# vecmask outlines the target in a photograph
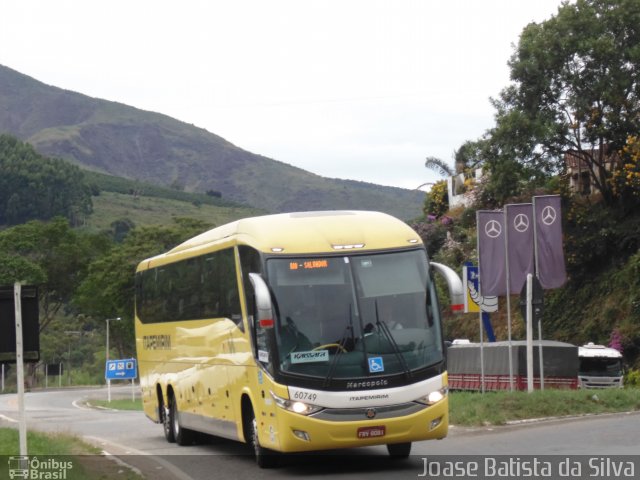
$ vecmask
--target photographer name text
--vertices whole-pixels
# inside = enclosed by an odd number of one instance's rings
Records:
[[[423,461],[423,471],[416,476],[420,478],[520,478],[524,477],[543,478],[583,478],[587,477],[602,478],[635,478],[635,462],[626,460],[619,460],[607,457],[594,457],[585,459],[581,461],[568,457],[560,457],[556,459],[531,457],[522,457],[498,458],[486,457],[479,460],[438,460],[430,461],[424,456]]]

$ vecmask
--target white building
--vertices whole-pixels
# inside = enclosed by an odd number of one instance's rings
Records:
[[[475,199],[475,190],[474,186],[480,183],[483,175],[482,168],[476,168],[472,177],[463,173],[458,174],[447,179],[449,206],[450,209],[461,206],[464,207],[468,207],[472,205]],[[469,179],[473,180],[469,186]]]

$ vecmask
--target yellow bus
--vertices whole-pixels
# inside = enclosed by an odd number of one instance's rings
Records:
[[[390,455],[407,458],[413,441],[445,438],[448,430],[447,378],[439,307],[426,250],[418,234],[400,220],[379,212],[336,211],[288,213],[243,219],[202,233],[165,253],[142,261],[136,270],[136,344],[145,415],[156,423],[163,423],[166,440],[183,445],[193,443],[196,431],[249,443],[261,468],[275,464],[278,452],[298,452],[386,444]],[[450,289],[462,291],[455,273],[448,278]]]

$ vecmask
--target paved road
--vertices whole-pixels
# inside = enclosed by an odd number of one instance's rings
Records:
[[[414,444],[412,456],[408,461],[394,461],[388,457],[384,447],[365,448],[310,456],[290,456],[280,468],[272,470],[259,470],[245,445],[216,438],[198,446],[182,447],[165,442],[160,425],[152,424],[141,412],[120,412],[85,408],[84,401],[90,398],[107,398],[104,389],[77,389],[27,393],[26,410],[29,428],[47,431],[61,431],[81,435],[148,474],[148,478],[186,480],[243,478],[317,478],[328,475],[334,478],[423,478],[426,457],[429,465],[444,468],[453,460],[462,461],[467,466],[477,460],[479,455],[492,456],[507,455],[511,458],[521,458],[521,462],[532,457],[585,455],[596,458],[605,455],[640,455],[640,413],[610,415],[550,421],[496,428],[470,429],[452,426],[448,439]],[[0,426],[14,424],[17,417],[17,400],[15,395],[0,395]],[[130,387],[113,387],[113,396],[130,396]],[[446,478],[442,470],[437,478]],[[640,462],[634,468],[640,469]]]

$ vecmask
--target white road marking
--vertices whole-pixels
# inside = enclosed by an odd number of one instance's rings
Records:
[[[125,462],[121,459],[118,457],[113,455],[107,451],[106,450],[102,450],[102,454],[110,460],[113,461],[120,466],[127,468],[132,471],[138,475],[142,477],[144,477],[142,471],[135,467]]]
[[[19,423],[19,421],[4,415],[0,414],[0,419],[3,419],[11,423]]]
[[[156,455],[133,448],[97,437],[91,436],[83,436],[87,441],[99,444],[104,451],[104,445],[109,445],[118,449],[122,449],[126,455],[138,455],[150,457],[155,462],[159,464],[163,468],[170,472],[173,477],[178,480],[192,480],[194,479],[171,463]],[[108,454],[114,456],[116,455],[110,454]]]
[[[72,404],[74,407],[83,410],[91,410],[90,408],[83,406],[77,402],[81,402],[83,400],[78,399],[73,401]]]

